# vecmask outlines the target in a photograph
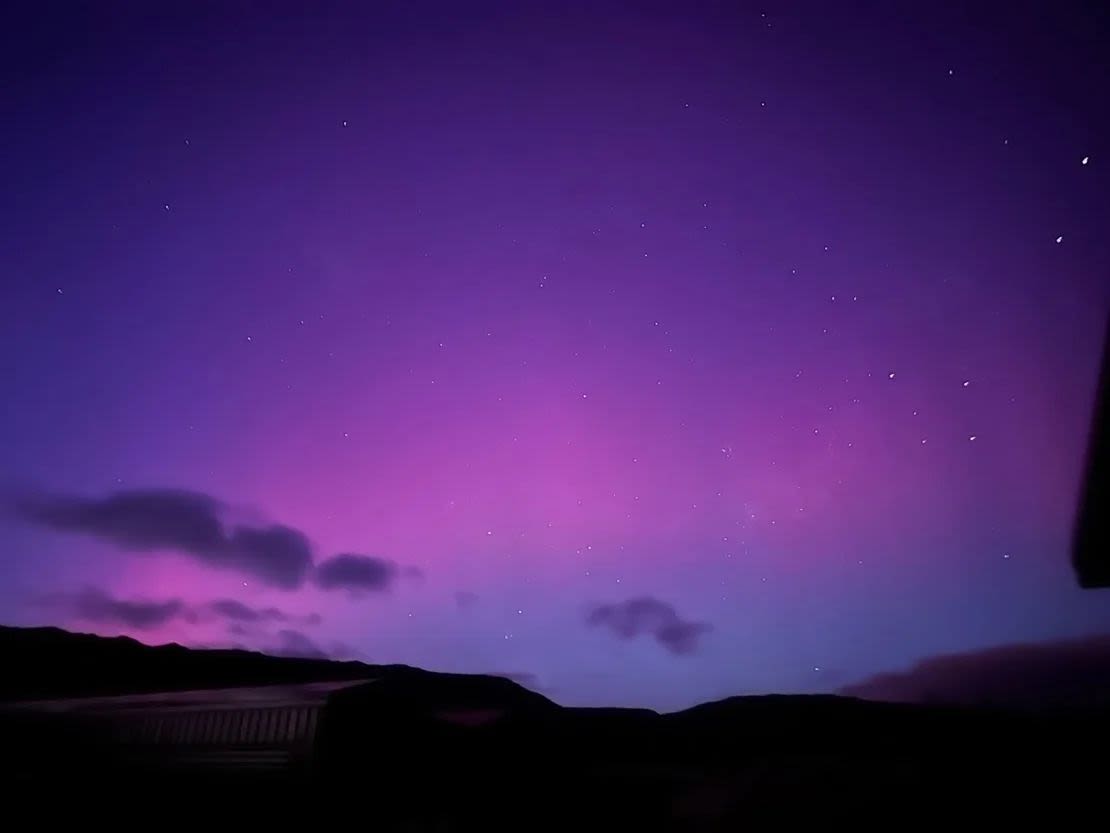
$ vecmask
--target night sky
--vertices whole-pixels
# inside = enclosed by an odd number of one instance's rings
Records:
[[[0,409],[0,620],[203,646],[231,646],[512,675],[565,704],[625,704],[670,709],[738,693],[829,691],[936,656],[1110,631],[1110,596],[1078,589],[1067,558],[1110,292],[1107,25],[1096,4],[773,3],[755,4],[226,3],[9,5],[0,22],[0,347],[5,406]]]

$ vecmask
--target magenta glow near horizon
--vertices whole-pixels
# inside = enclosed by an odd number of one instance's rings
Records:
[[[1101,633],[1110,623],[1105,595],[1078,591],[1066,561],[1109,296],[1104,24],[1066,3],[1051,15],[841,10],[817,3],[754,6],[401,4],[254,10],[77,6],[61,21],[26,7],[5,27],[2,264],[6,401],[0,420],[5,501],[0,619],[193,644],[347,656],[444,670],[512,674],[563,702],[677,707],[734,693],[832,690],[933,655]],[[163,515],[142,501],[170,493]]]

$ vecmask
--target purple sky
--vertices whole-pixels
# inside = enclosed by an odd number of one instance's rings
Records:
[[[1078,5],[916,4],[423,4],[327,4],[40,4],[3,13],[0,115],[0,353],[3,371],[0,621],[130,634],[146,640],[323,652],[446,670],[527,674],[561,703],[675,707],[735,693],[826,690],[938,655],[1110,630],[1108,595],[1078,590],[1066,559],[1110,285],[1106,21]]]

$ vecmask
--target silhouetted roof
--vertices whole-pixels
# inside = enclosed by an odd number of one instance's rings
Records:
[[[16,701],[0,705],[0,709],[17,709],[48,713],[130,711],[153,709],[190,709],[229,706],[247,708],[322,704],[332,692],[365,684],[372,680],[348,680],[299,684],[178,691],[147,694]]]

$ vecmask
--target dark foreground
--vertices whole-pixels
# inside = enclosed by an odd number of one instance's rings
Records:
[[[240,652],[190,651],[41,630],[0,629],[0,658],[6,671],[0,684],[0,723],[7,762],[0,787],[10,811],[31,810],[36,824],[55,819],[102,827],[337,823],[369,830],[719,830],[792,829],[800,825],[916,828],[926,823],[1051,823],[1055,829],[1086,821],[1103,827],[1102,796],[1108,793],[1110,721],[1105,711],[1014,712],[893,705],[836,697],[738,697],[663,716],[647,710],[564,708],[503,678],[430,673],[405,667],[278,659]],[[168,696],[141,697],[143,727],[161,722],[160,737],[140,733],[135,702],[115,695],[253,686],[264,692],[328,679],[348,682],[293,710],[302,717],[273,728],[281,710],[220,703],[203,713]],[[191,729],[171,731],[191,712]]]

